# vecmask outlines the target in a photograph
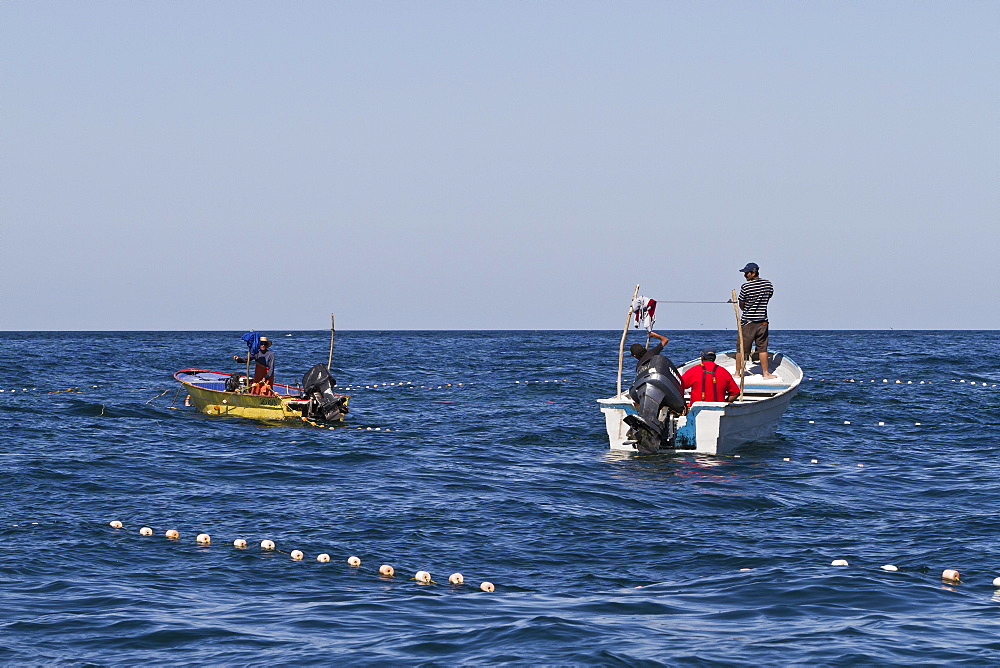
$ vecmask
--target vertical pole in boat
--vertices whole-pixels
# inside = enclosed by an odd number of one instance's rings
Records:
[[[327,368],[329,372],[332,364],[332,357],[334,348],[335,328],[335,324],[334,315],[335,314],[331,313],[331,334],[329,354]]]
[[[631,301],[630,301],[625,324],[622,335],[620,345],[618,363],[617,392],[616,396],[620,395],[622,391],[622,381],[623,359],[624,344],[626,339],[630,320],[633,312],[632,305],[638,294],[640,285],[637,284]]]
[[[744,340],[742,334],[742,328],[741,319],[738,307],[737,293],[735,289],[731,291],[731,300],[733,305],[737,323],[738,343],[737,347],[739,379],[740,390],[739,401],[743,401],[744,383],[744,370],[746,362],[744,351]]]
[[[248,344],[247,358],[246,365],[246,370],[247,382],[249,386],[250,381],[250,377],[249,370],[250,372],[251,352],[250,345]],[[256,332],[252,328],[251,332]]]

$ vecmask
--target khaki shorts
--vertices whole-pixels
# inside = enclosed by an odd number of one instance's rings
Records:
[[[766,352],[768,345],[768,322],[754,322],[742,325],[743,350],[748,356],[751,351],[751,345],[755,343],[755,347],[758,352]],[[739,350],[739,341],[737,341],[737,350]]]

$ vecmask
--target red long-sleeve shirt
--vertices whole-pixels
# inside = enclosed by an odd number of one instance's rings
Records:
[[[730,373],[724,368],[709,360],[703,360],[700,365],[688,369],[682,376],[683,389],[691,389],[689,405],[697,401],[726,401],[731,397],[739,395],[739,387]]]

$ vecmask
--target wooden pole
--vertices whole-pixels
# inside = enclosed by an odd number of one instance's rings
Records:
[[[621,338],[620,345],[618,363],[617,392],[616,396],[620,395],[622,391],[622,379],[624,348],[624,344],[626,339],[630,321],[633,313],[632,304],[637,297],[640,286],[637,284],[631,301],[630,301],[625,324]]]
[[[250,381],[250,374],[249,374],[251,358],[251,351],[249,345],[248,348],[246,366],[246,375],[248,378],[247,383],[249,387]],[[251,332],[253,333],[256,331],[252,329]]]
[[[737,349],[738,353],[738,364],[740,392],[739,401],[743,401],[744,385],[744,370],[746,362],[744,351],[744,342],[742,334],[742,328],[741,319],[738,306],[737,293],[735,289],[731,293],[731,298],[733,305],[737,323],[738,343]]]
[[[334,315],[335,314],[331,313],[331,334],[329,354],[327,367],[329,372],[332,365],[332,357],[334,348],[335,330],[335,322]]]

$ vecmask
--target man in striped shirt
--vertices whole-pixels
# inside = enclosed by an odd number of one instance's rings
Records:
[[[752,342],[760,356],[762,374],[765,379],[776,378],[769,372],[767,351],[768,339],[768,322],[767,305],[773,293],[773,287],[770,281],[759,278],[759,266],[755,263],[750,262],[742,270],[746,279],[740,290],[738,300],[741,311],[742,349],[749,356]],[[737,354],[737,370],[741,369],[743,364],[743,355]],[[741,350],[738,343],[738,351]]]

